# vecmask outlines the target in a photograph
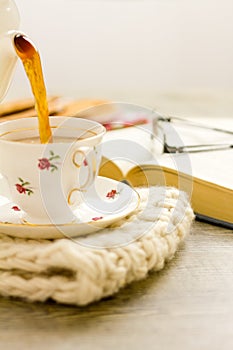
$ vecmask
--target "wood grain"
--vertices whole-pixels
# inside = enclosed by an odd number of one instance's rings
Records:
[[[233,231],[198,222],[194,222],[191,234],[180,248],[175,257],[160,273],[151,273],[146,280],[134,283],[116,295],[98,303],[82,308],[59,305],[51,302],[44,304],[34,304],[14,299],[0,298],[0,333],[1,349],[57,349],[94,349],[98,350],[141,349],[145,347],[152,349],[194,350],[198,349],[213,350],[231,349],[233,345],[232,331],[233,311]]]

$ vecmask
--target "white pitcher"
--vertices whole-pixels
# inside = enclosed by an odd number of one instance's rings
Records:
[[[19,27],[20,18],[19,13],[14,0],[0,0],[0,101],[2,100],[6,93],[11,81],[14,70],[16,64],[17,58],[14,48],[13,39],[16,34]]]

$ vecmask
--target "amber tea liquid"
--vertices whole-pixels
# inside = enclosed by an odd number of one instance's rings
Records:
[[[40,142],[45,143],[52,142],[52,135],[50,126],[49,121],[49,115],[45,84],[44,82],[42,69],[41,64],[40,56],[38,52],[33,44],[30,39],[25,36],[21,34],[17,34],[14,38],[14,43],[16,52],[23,64],[26,73],[28,77],[35,100],[35,107],[37,112],[39,125]]]

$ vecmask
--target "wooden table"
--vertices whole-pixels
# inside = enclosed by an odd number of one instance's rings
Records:
[[[105,350],[138,349],[208,350],[233,349],[233,231],[198,222],[194,222],[191,234],[180,248],[175,257],[160,273],[151,273],[146,280],[132,284],[116,295],[108,299],[84,308],[64,306],[53,303],[39,304],[27,303],[19,300],[0,298],[0,339],[1,349],[7,350],[12,349],[22,350],[33,349],[54,349],[58,350],[83,349]]]

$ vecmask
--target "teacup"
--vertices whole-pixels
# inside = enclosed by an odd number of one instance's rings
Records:
[[[99,167],[101,159],[101,141],[106,129],[99,123],[86,119],[67,117],[50,117],[50,124],[53,135],[53,142],[46,144],[39,143],[38,124],[37,118],[24,118],[0,123],[0,172],[7,180],[12,198],[11,199],[19,208],[25,212],[23,219],[25,222],[33,224],[64,224],[73,222],[76,218],[73,213],[78,207],[82,198],[81,193],[89,188],[95,180]]]

